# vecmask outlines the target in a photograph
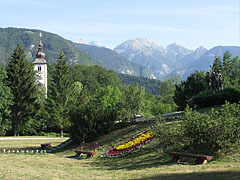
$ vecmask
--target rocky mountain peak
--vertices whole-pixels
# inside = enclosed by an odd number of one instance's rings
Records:
[[[194,58],[197,59],[208,51],[207,49],[202,46],[201,46],[195,50],[194,53]]]
[[[187,48],[183,47],[185,46],[178,45],[177,43],[173,43],[167,46],[167,48],[168,51],[171,51],[176,52],[174,53],[182,56],[187,55],[193,52],[194,51]]]
[[[166,51],[165,48],[164,48],[160,46],[152,40],[148,38],[137,38],[135,39],[131,39],[124,42],[115,48],[114,50],[120,54],[125,52],[126,50],[138,53],[142,53],[146,55],[152,55],[155,51],[159,51],[163,53]]]

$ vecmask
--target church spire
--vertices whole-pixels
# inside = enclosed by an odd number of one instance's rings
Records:
[[[43,52],[42,35],[43,34],[39,33],[40,41],[39,40],[38,50],[36,54],[36,59],[32,62],[33,64],[34,71],[36,71],[38,76],[38,77],[37,81],[42,84],[45,89],[45,97],[47,97],[47,63],[45,59],[44,60],[45,56],[45,53]]]
[[[45,52],[44,54],[43,49],[42,38],[41,40],[42,36],[41,31],[39,34],[40,40],[38,48],[38,51],[36,55],[36,58],[44,59],[45,57]]]

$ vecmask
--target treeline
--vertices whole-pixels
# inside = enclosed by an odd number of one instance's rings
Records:
[[[150,79],[145,77],[133,76],[125,74],[118,74],[119,77],[123,85],[129,85],[139,83],[137,84],[141,87],[144,87],[146,91],[151,93],[155,95],[160,95],[160,87],[162,83],[162,81],[155,79]]]
[[[48,64],[48,90],[46,98],[42,85],[37,83],[37,76],[33,69],[33,64],[26,60],[25,49],[19,44],[7,61],[7,65],[0,68],[0,76],[1,80],[0,89],[0,129],[1,135],[37,135],[43,132],[61,132],[61,136],[65,132],[69,132],[72,138],[79,141],[83,140],[91,140],[113,129],[115,121],[125,121],[132,118],[137,114],[141,113],[146,116],[151,115],[170,112],[174,110],[175,106],[172,100],[172,95],[165,94],[157,97],[150,93],[145,91],[145,88],[136,84],[130,85],[122,85],[118,75],[112,71],[99,66],[88,66],[79,65],[69,66],[62,50],[56,64]],[[175,85],[170,83],[171,88]]]

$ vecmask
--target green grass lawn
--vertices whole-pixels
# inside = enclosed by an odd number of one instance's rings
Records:
[[[114,131],[98,139],[99,145],[96,156],[86,159],[86,155],[84,155],[79,158],[74,157],[74,150],[79,149],[79,145],[73,145],[69,146],[57,153],[53,154],[0,154],[0,179],[9,179],[13,180],[22,179],[26,180],[30,179],[34,180],[39,179],[55,180],[62,179],[72,180],[73,179],[123,179],[121,180],[127,179],[138,180],[145,179],[194,180],[211,180],[231,179],[240,180],[240,153],[228,154],[223,158],[214,160],[205,165],[197,165],[190,163],[175,164],[167,154],[163,153],[158,143],[154,140],[150,143],[128,155],[122,157],[106,158],[101,157],[102,154],[109,149],[115,147],[137,135],[137,134],[145,129],[149,129],[152,124],[147,123],[145,124],[132,125],[128,127]],[[40,146],[41,143],[50,142],[53,140],[40,140],[36,141],[28,140],[30,141],[24,140],[23,143],[8,140],[10,141],[0,141],[0,150],[2,147],[21,148]],[[67,139],[56,139],[56,145]]]
[[[70,138],[59,138],[49,139],[45,137],[41,137],[44,139],[37,139],[38,138],[42,138],[38,136],[37,135],[36,139],[25,140],[26,139],[21,140],[21,138],[26,138],[28,137],[20,137],[15,139],[17,140],[0,140],[0,149],[13,149],[11,150],[18,149],[39,149],[41,148],[41,144],[46,143],[52,142],[51,143],[52,147],[58,146],[60,144],[65,141],[69,139]],[[30,137],[28,138],[33,138],[34,137]]]

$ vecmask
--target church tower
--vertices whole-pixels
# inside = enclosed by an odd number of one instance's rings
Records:
[[[45,96],[47,96],[47,63],[45,59],[44,60],[45,56],[45,53],[43,51],[43,46],[41,38],[41,33],[38,35],[40,36],[40,40],[38,48],[38,51],[36,55],[36,59],[31,63],[33,63],[34,71],[37,71],[37,74],[39,77],[38,81],[42,84],[45,90]]]

